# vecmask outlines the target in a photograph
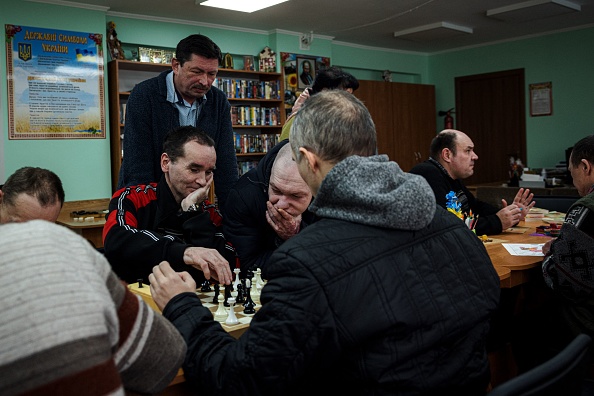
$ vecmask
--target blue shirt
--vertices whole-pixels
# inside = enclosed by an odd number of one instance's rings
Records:
[[[166,76],[167,96],[167,100],[175,105],[179,112],[179,122],[180,126],[185,126],[187,125],[196,126],[198,117],[203,106],[207,99],[206,96],[199,98],[191,104],[188,103],[175,88],[173,80],[174,73],[172,72]]]

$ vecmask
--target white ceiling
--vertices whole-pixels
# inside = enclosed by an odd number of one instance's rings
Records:
[[[594,26],[594,0],[357,0],[291,0],[251,14],[196,5],[194,0],[77,0],[73,2],[56,0],[29,0],[32,1],[72,5],[81,4],[108,7],[108,14],[118,15],[127,14],[139,15],[215,25],[253,29],[264,32],[279,30],[300,33],[313,33],[314,37],[318,36],[331,37],[336,41],[364,46],[424,53],[432,53],[502,41],[510,40],[583,27]],[[516,4],[529,4],[538,6],[513,11]],[[559,4],[569,2],[578,7],[580,12]],[[433,29],[418,32],[423,25]],[[452,30],[452,26],[462,27],[464,31]],[[395,31],[402,35],[394,38]]]

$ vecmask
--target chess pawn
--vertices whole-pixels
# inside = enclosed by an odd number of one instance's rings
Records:
[[[220,286],[217,282],[214,286],[214,294],[212,302],[212,304],[216,304],[218,303],[218,299],[220,288]]]
[[[251,286],[251,282],[248,278],[246,281],[246,301],[243,306],[244,306],[244,314],[254,314],[255,312],[255,305],[256,305],[252,299],[250,294]]]
[[[224,288],[224,304],[222,304],[226,307],[228,307],[230,306],[228,300],[231,296],[232,298],[231,290],[232,292],[232,285],[225,285]]]
[[[214,320],[220,322],[221,322],[225,321],[228,315],[228,314],[223,304],[224,304],[224,297],[221,293],[218,296],[218,308],[216,312],[214,314]]]
[[[264,283],[264,282],[261,276],[261,269],[259,268],[257,268],[256,273],[256,289],[258,289],[258,294],[260,294],[262,287],[263,289]]]
[[[234,325],[239,323],[239,322],[235,314],[234,309],[235,302],[236,302],[234,297],[230,297],[228,300],[229,306],[230,306],[229,311],[225,324],[230,325]]]
[[[254,273],[253,277],[252,277],[250,285],[250,296],[251,294],[253,300],[255,301],[259,301],[260,296],[260,292],[257,287],[257,277],[255,273]]]
[[[239,303],[243,304],[245,302],[244,291],[244,287],[242,283],[240,282],[237,287],[236,303],[241,304]]]

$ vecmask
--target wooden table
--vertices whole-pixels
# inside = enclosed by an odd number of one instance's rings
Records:
[[[533,279],[538,275],[536,271],[540,268],[543,258],[542,256],[514,256],[509,253],[502,244],[503,242],[485,244],[487,251],[495,268],[500,276],[501,288],[509,288],[526,283]],[[551,239],[551,237],[545,236],[535,236],[530,234],[535,233],[537,226],[545,224],[539,221],[531,221],[527,222],[521,222],[517,227],[529,227],[524,233],[518,233],[504,232],[501,234],[491,236],[492,239],[505,241],[505,243],[545,243]],[[505,275],[507,269],[511,270],[509,276]]]
[[[100,212],[107,210],[110,200],[109,198],[102,199],[86,200],[65,202],[58,218],[57,223],[70,229],[87,239],[91,244],[97,248],[103,248],[102,234],[105,221],[104,215],[97,216],[95,215],[83,215],[74,216],[70,214],[74,212],[84,211],[89,212]]]

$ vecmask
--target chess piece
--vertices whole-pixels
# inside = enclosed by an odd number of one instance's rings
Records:
[[[239,277],[240,273],[240,268],[236,268],[232,271],[235,273],[235,280],[233,284],[233,290],[236,290],[237,292],[237,286],[239,285],[240,281]]]
[[[138,281],[138,288],[142,288],[144,287],[143,284],[143,280],[141,279],[136,280]]]
[[[225,321],[228,315],[228,314],[223,304],[224,304],[224,297],[221,293],[218,296],[218,306],[217,310],[214,314],[214,320],[220,322],[221,322]]]
[[[239,323],[234,311],[235,299],[234,297],[230,297],[228,300],[229,306],[230,306],[229,311],[225,324],[230,325],[234,325]]]
[[[262,272],[260,268],[257,268],[256,273],[256,287],[258,290],[260,292],[264,285],[265,284],[263,278],[262,280],[261,272]]]
[[[220,286],[217,282],[214,286],[214,294],[212,302],[212,304],[216,304],[218,303],[218,299],[220,288]]]
[[[231,297],[232,285],[225,285],[224,288],[224,305],[225,307],[229,307],[229,304],[228,299]]]
[[[250,290],[250,296],[251,294],[253,300],[255,301],[259,301],[260,295],[260,291],[257,286],[257,276],[254,272],[253,278],[252,276],[250,284],[251,285]]]
[[[236,299],[236,303],[241,304],[239,303],[243,304],[245,302],[244,291],[244,287],[242,283],[240,282],[237,286],[237,292]]]
[[[212,290],[210,286],[210,282],[209,280],[205,280],[202,284],[201,288],[201,292],[208,292]]]
[[[244,309],[243,313],[246,314],[254,314],[255,312],[255,305],[256,305],[252,299],[250,294],[251,286],[251,282],[248,278],[246,281],[246,300],[244,304]]]

